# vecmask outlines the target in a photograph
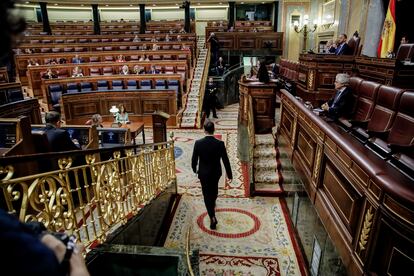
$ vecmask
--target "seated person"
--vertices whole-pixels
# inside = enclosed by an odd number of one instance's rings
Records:
[[[169,42],[170,41],[170,37],[169,34],[166,34],[165,39],[166,42]]]
[[[58,61],[59,64],[66,64],[67,63],[66,58],[59,58]]]
[[[154,36],[153,36],[151,40],[151,42],[158,42],[157,38]]]
[[[185,34],[186,32],[184,28],[181,28],[179,32],[181,34]]]
[[[46,133],[49,144],[52,151],[53,152],[79,150],[80,148],[70,139],[70,135],[67,131],[60,128],[61,124],[61,114],[55,111],[50,112],[46,113],[45,118],[46,123],[46,127],[43,129]]]
[[[179,42],[182,40],[180,35],[177,35],[177,39],[175,39]]]
[[[348,55],[352,54],[350,52],[351,50],[349,46],[346,41],[347,41],[347,35],[345,34],[341,34],[338,39],[338,42],[337,47],[335,51],[335,55]]]
[[[155,51],[159,50],[159,47],[155,42],[152,46],[152,50]]]
[[[52,69],[48,68],[50,69],[47,69],[46,74],[45,72],[42,76],[43,79],[54,79],[58,77],[57,74],[52,72]]]
[[[133,42],[139,42],[142,40],[137,36],[139,35],[135,35],[134,40],[133,38]]]
[[[175,30],[174,29],[170,29],[169,32],[169,34],[174,34]]]
[[[118,108],[119,110],[117,114],[116,112],[115,118],[115,122],[118,123],[124,124],[129,122],[128,113],[127,113],[125,108],[123,104],[119,104]]]
[[[160,73],[159,70],[155,69],[155,66],[153,65],[151,65],[150,72],[149,70],[148,74],[159,74]]]
[[[138,65],[135,65],[133,68],[134,75],[135,74],[145,74],[145,68]]]
[[[143,50],[147,50],[147,48],[146,44],[144,44],[138,47],[140,48],[138,49]]]
[[[83,74],[81,69],[77,66],[73,69],[72,76],[73,77],[83,77]]]
[[[335,53],[336,49],[336,45],[338,45],[332,41],[334,40],[329,40],[326,45],[324,51],[324,53]]]
[[[102,122],[103,122],[102,116],[99,114],[96,114],[92,115],[91,119],[90,119],[84,124],[89,125],[90,125],[103,128]]]
[[[73,59],[72,57],[72,63],[78,64],[83,63],[83,61],[79,56],[77,53]]]
[[[118,55],[116,61],[117,62],[125,62],[125,59],[123,55],[121,54],[122,55]]]
[[[228,32],[234,32],[234,27],[232,25],[228,30]]]
[[[337,119],[342,116],[346,115],[349,110],[352,103],[352,92],[349,86],[349,75],[341,73],[336,75],[335,84],[334,82],[336,93],[330,100],[322,105],[321,108],[323,110],[333,119]]]
[[[129,69],[127,65],[123,65],[120,72],[120,75],[128,75],[129,73]]]
[[[28,67],[33,66],[39,66],[39,64],[36,60],[32,59],[29,59],[28,62],[28,66],[27,64]]]

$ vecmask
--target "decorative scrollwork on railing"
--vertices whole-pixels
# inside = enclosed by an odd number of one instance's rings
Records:
[[[76,236],[87,246],[96,240],[103,242],[112,229],[126,222],[128,218],[137,213],[146,204],[171,184],[176,184],[174,152],[174,142],[170,141],[162,144],[141,146],[137,148],[114,152],[113,157],[105,161],[100,161],[100,155],[85,155],[83,165],[73,165],[72,158],[61,158],[58,162],[59,169],[34,175],[13,178],[14,170],[11,165],[0,167],[0,191],[2,191],[0,202],[4,203],[9,213],[15,214],[22,221],[41,221],[50,231],[65,231]]]

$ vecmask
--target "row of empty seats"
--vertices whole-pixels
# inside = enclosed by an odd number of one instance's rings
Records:
[[[115,37],[111,38],[90,38],[86,37],[82,38],[81,37],[73,38],[68,38],[64,39],[56,37],[51,38],[35,39],[30,39],[29,42],[33,44],[44,43],[42,44],[59,43],[83,43],[116,42],[134,42],[134,37],[123,37],[119,38]],[[155,37],[150,37],[138,37],[140,41],[135,41],[138,42],[144,41],[151,42]],[[180,37],[181,40],[195,40],[195,37],[191,37],[185,36],[187,37]],[[165,41],[165,36],[160,36],[155,38],[159,41]],[[172,36],[169,38],[172,42],[177,40],[177,36]]]
[[[399,88],[383,85],[370,81],[366,81],[360,78],[352,77],[350,82],[354,98],[354,106],[352,110],[352,115],[348,118],[341,118],[340,123],[361,141],[385,159],[388,159],[402,169],[414,176],[414,91],[406,91]]]
[[[95,83],[87,82],[60,84],[52,84],[48,86],[49,96],[50,94],[51,104],[54,106],[58,104],[62,94],[69,93],[87,92],[98,91],[113,91],[136,90],[149,90],[153,89],[158,90],[162,90],[166,89],[175,90],[178,94],[179,90],[179,80],[163,80],[159,79],[154,82],[151,80],[125,80],[127,81],[119,80],[114,80],[110,81],[104,80],[99,80]]]
[[[152,50],[152,44],[146,45],[145,44],[139,45],[129,45],[129,43],[125,43],[124,45],[118,45],[115,43],[111,46],[96,46],[96,45],[85,47],[79,46],[51,47],[37,47],[33,45],[27,44],[23,45],[19,47],[21,53],[25,53],[26,49],[29,49],[30,53],[48,53],[69,52],[77,52],[100,51],[116,51],[121,50],[119,51],[134,50]],[[183,48],[183,44],[169,44],[165,45],[158,45],[160,50],[180,50]],[[191,45],[186,45],[187,47],[191,47]]]

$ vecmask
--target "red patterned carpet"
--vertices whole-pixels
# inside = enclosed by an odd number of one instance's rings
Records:
[[[264,197],[246,198],[247,176],[247,167],[241,163],[237,156],[237,119],[238,105],[233,105],[217,112],[219,119],[214,120],[216,124],[216,138],[225,142],[233,173],[233,180],[230,184],[224,175],[219,182],[219,197],[217,201],[216,214],[218,221],[217,230],[209,230],[210,221],[207,215],[201,192],[201,187],[198,179],[191,169],[191,157],[195,140],[202,138],[205,133],[201,130],[194,130],[174,129],[175,151],[178,188],[179,193],[183,195],[175,212],[165,243],[165,247],[176,248],[184,248],[187,229],[191,228],[191,249],[198,249],[200,253],[200,275],[220,275],[224,276],[243,275],[252,275],[256,276],[267,275],[305,275],[299,251],[288,223],[288,219],[284,201],[276,197]]]

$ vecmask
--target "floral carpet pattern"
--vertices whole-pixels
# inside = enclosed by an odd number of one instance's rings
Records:
[[[218,118],[212,120],[216,126],[215,138],[223,140],[226,146],[233,173],[233,180],[230,184],[223,174],[219,182],[219,196],[217,200],[216,215],[218,221],[217,230],[210,230],[210,220],[206,212],[201,190],[200,182],[191,169],[191,157],[195,141],[203,137],[205,133],[201,130],[189,129],[174,129],[176,169],[178,192],[183,195],[174,214],[164,246],[171,248],[179,248],[184,249],[187,230],[191,228],[191,250],[199,250],[199,262],[200,275],[215,276],[266,276],[270,275],[283,276],[304,275],[303,264],[293,232],[288,226],[286,209],[284,201],[276,197],[264,197],[246,198],[248,184],[248,180],[246,165],[241,163],[237,156],[237,126],[238,104],[225,107],[217,112]]]
[[[183,196],[180,202],[173,220],[164,246],[172,248],[184,248],[186,228],[191,227],[191,249],[200,249],[200,275],[301,275],[294,248],[279,199],[275,197],[237,198],[218,198],[216,216],[218,221],[217,230],[210,230],[209,226],[210,222],[206,212],[202,197]]]

